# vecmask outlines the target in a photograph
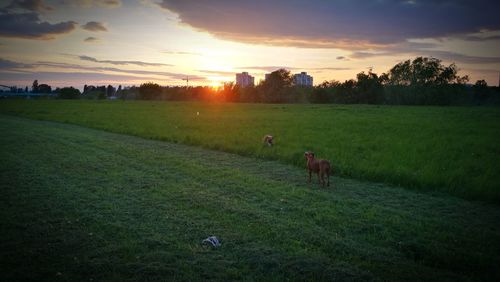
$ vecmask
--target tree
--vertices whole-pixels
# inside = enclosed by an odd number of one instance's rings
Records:
[[[386,74],[383,75],[381,82],[385,85],[384,94],[384,102],[391,104],[442,105],[448,105],[466,100],[466,90],[464,85],[468,80],[468,76],[459,76],[457,67],[454,63],[447,66],[442,64],[441,60],[435,58],[417,57],[412,61],[408,60],[397,64]]]
[[[97,95],[97,98],[100,99],[105,99],[106,97],[106,86],[99,86],[97,87],[96,87],[95,91]]]
[[[149,100],[155,99],[160,97],[162,90],[161,86],[155,83],[151,82],[147,82],[140,85],[139,89],[139,93],[140,99]]]
[[[259,90],[261,90],[263,94],[264,101],[274,103],[281,103],[286,102],[286,95],[288,90],[292,87],[293,83],[293,78],[289,70],[283,69],[279,69],[267,75],[265,80],[259,85]]]
[[[339,88],[339,97],[338,102],[343,103],[356,103],[357,101],[355,89],[356,85],[356,81],[352,79],[350,79],[341,84]]]
[[[63,99],[78,99],[80,96],[80,90],[76,89],[72,87],[65,87],[58,90],[58,98]]]
[[[114,96],[114,95],[116,92],[115,88],[113,86],[109,85],[108,85],[106,89],[106,96],[109,97]]]
[[[34,93],[38,93],[39,89],[38,91],[38,80],[34,80],[33,84],[32,85],[32,92]]]
[[[310,97],[309,95],[309,101],[313,103],[329,103],[334,101],[334,97],[338,89],[341,84],[340,82],[333,80],[329,81],[325,81],[319,85],[313,88],[313,92],[312,90]]]
[[[389,85],[414,85],[423,86],[427,85],[431,86],[440,85],[445,85],[455,83],[462,84],[469,80],[467,76],[461,77],[457,75],[458,69],[454,63],[448,66],[444,66],[438,58],[417,57],[412,61],[409,60],[399,63],[392,68],[384,79],[385,81],[386,78]]]
[[[364,103],[373,104],[380,103],[383,99],[383,88],[382,83],[378,76],[374,72],[369,71],[367,75],[363,72],[357,74],[357,80],[356,84],[358,103]]]
[[[477,80],[475,84],[474,84],[472,88],[473,90],[474,98],[478,100],[484,100],[488,98],[490,93],[487,83],[485,80]]]
[[[225,84],[224,82],[221,92],[222,92],[223,100],[226,102],[235,102],[238,100],[239,86],[233,82],[226,82]]]
[[[37,86],[38,90],[38,93],[51,93],[52,91],[52,89],[50,85],[45,84],[41,84]]]

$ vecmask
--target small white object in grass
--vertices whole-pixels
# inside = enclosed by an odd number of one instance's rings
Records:
[[[211,236],[207,238],[202,241],[202,243],[208,243],[212,245],[213,247],[217,247],[221,246],[221,244],[216,236]]]
[[[199,114],[201,113],[197,112],[197,116],[199,116]]]

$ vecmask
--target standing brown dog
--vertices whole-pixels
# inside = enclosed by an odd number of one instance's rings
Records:
[[[309,174],[309,184],[311,181],[311,176],[312,172],[317,173],[318,175],[319,184],[323,186],[324,188],[325,184],[325,175],[327,179],[327,183],[326,186],[329,186],[329,177],[331,170],[330,162],[327,160],[319,159],[315,159],[314,154],[313,152],[305,152],[305,154],[304,155],[307,161],[307,167]]]

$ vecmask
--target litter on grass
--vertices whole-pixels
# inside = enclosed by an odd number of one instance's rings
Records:
[[[214,247],[218,247],[222,245],[221,244],[216,236],[211,236],[207,238],[202,241],[203,244],[207,244],[206,243],[210,244]]]

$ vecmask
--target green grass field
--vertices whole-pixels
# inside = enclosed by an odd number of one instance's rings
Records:
[[[95,130],[72,125],[0,115],[0,205],[1,249],[0,260],[2,281],[122,281],[126,280],[143,281],[157,280],[168,281],[232,280],[263,281],[289,280],[470,281],[498,281],[500,277],[500,208],[496,205],[469,201],[443,194],[437,195],[344,178],[333,177],[335,188],[322,189],[316,184],[306,185],[304,169],[278,161],[271,161]],[[192,105],[180,104],[132,103],[128,106],[140,111],[110,124],[123,124],[122,130],[132,130],[153,112],[165,114],[156,118],[177,117]],[[93,108],[97,116],[125,117],[118,104],[68,103],[72,119],[102,127],[110,122],[88,119],[91,114],[78,114]],[[33,104],[15,103],[27,111],[25,115],[42,115],[45,110],[52,117],[65,119],[57,103]],[[216,249],[202,246],[201,241],[211,234],[221,238],[222,246]],[[173,124],[154,123],[137,135],[175,128]],[[202,118],[215,120],[217,107],[200,108]],[[295,107],[275,108],[268,106],[274,120]],[[270,156],[279,157],[286,140],[282,138]],[[258,106],[238,106],[220,109],[224,113],[245,107],[258,112]],[[359,107],[361,117],[378,109]],[[283,124],[300,120],[289,113]],[[333,109],[319,107],[318,112],[328,113]],[[191,123],[183,123],[179,120],[176,126],[186,126]],[[253,133],[250,125],[242,125]],[[247,145],[258,153],[260,149]],[[238,127],[234,122],[228,128]],[[127,122],[145,116],[138,121]]]
[[[430,191],[441,191],[469,199],[476,199],[500,203],[500,107],[425,107],[342,105],[288,105],[177,103],[170,102],[48,101],[5,100],[0,102],[0,112],[37,119],[65,122],[103,130],[219,150],[291,164],[304,168],[303,151],[313,150],[318,157],[331,159],[339,176],[379,182]],[[276,136],[276,146],[272,149],[261,146],[261,136],[269,133]]]

